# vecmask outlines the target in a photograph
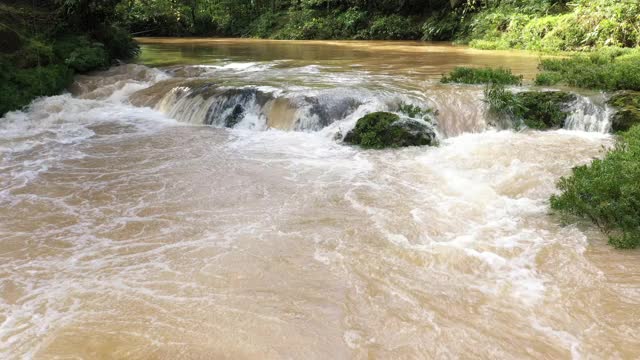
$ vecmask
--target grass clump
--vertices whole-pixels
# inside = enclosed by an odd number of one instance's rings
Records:
[[[633,90],[640,91],[640,50],[621,49],[617,48],[600,51],[586,55],[579,55],[563,59],[543,59],[540,66],[542,71],[537,77],[535,82],[539,85],[549,85],[564,84],[570,86],[590,89],[614,91],[619,90]]]
[[[400,103],[398,107],[398,112],[410,118],[416,119],[420,119],[424,120],[428,122],[432,122],[432,117],[436,115],[437,111],[430,108],[423,108],[419,106],[407,103]]]
[[[512,74],[511,70],[504,68],[480,68],[460,67],[456,67],[449,74],[442,77],[441,82],[444,83],[480,84],[518,85],[522,84],[523,77]]]
[[[519,128],[524,125],[532,129],[541,130],[562,128],[566,119],[568,116],[567,105],[576,100],[576,95],[559,91],[542,92],[540,91],[531,91],[516,93],[511,92],[500,85],[491,85],[486,87],[484,92],[485,100],[488,104],[490,113],[499,117],[505,117],[513,122],[515,127]]]
[[[527,127],[539,130],[557,128],[562,128],[567,117],[568,117],[567,104],[576,100],[576,96],[567,92],[557,91],[539,92],[541,91],[529,91],[515,94],[523,110],[520,114],[522,120]]]
[[[640,130],[640,126],[634,126],[620,138],[614,149],[607,154],[603,160],[595,160],[589,165],[580,166],[573,169],[571,175],[560,180],[557,185],[561,193],[551,197],[550,201],[552,209],[565,216],[576,216],[585,218],[590,220],[609,236],[609,243],[618,248],[628,249],[640,247],[640,185]]]
[[[401,119],[399,115],[387,112],[375,112],[367,115],[359,119],[354,129],[345,135],[344,142],[359,145],[364,148],[371,149],[396,148],[410,146],[437,145],[436,136],[432,129],[425,123],[410,119]]]

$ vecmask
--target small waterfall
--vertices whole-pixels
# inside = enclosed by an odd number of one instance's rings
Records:
[[[611,130],[611,117],[615,111],[611,107],[606,104],[606,99],[603,94],[591,97],[578,95],[577,100],[570,105],[569,110],[569,115],[565,121],[564,129],[570,130],[606,133]]]

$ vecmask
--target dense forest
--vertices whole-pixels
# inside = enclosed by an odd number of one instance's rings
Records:
[[[572,50],[605,46],[633,47],[640,44],[640,2],[632,0],[446,0],[186,0],[127,0],[120,3],[118,10],[122,20],[135,32],[143,32],[149,35],[176,36],[200,35],[289,39],[402,39],[443,40],[470,43],[473,47],[502,49],[515,48],[542,50]]]

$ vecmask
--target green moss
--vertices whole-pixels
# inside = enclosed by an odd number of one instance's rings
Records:
[[[523,76],[513,75],[510,69],[502,68],[479,68],[457,67],[448,74],[442,77],[441,82],[446,83],[481,84],[521,85]]]
[[[624,91],[613,95],[608,102],[608,104],[615,108],[616,112],[612,118],[612,129],[614,132],[627,131],[633,126],[640,123],[640,92]]]
[[[551,208],[557,211],[565,217],[574,216],[582,217],[590,220],[609,236],[609,243],[618,248],[636,248],[640,246],[640,185],[640,126],[634,126],[620,138],[615,148],[611,151],[601,160],[594,160],[590,165],[580,166],[573,169],[571,176],[562,178],[557,185],[561,193],[550,198]]]
[[[403,120],[396,114],[385,112],[376,112],[367,115],[359,119],[354,129],[347,134],[344,140],[345,142],[361,146],[365,148],[375,149],[392,148],[411,146],[434,145],[436,144],[435,134],[423,123],[413,120]]]

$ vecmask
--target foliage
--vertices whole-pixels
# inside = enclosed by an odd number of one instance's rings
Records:
[[[498,49],[515,48],[544,51],[579,50],[614,46],[625,47],[634,47],[640,45],[640,2],[633,0],[612,1],[608,0],[578,0],[570,3],[535,1],[525,1],[519,2],[511,1],[495,2],[494,6],[489,6],[473,15],[469,40],[472,46],[487,49]]]
[[[0,59],[0,114],[26,106],[35,98],[41,96],[49,96],[57,94],[69,84],[72,78],[72,71],[66,66],[59,64],[23,69],[19,69],[4,60]]]
[[[540,66],[543,71],[536,77],[536,84],[543,85],[554,85],[560,83],[575,87],[604,90],[640,90],[640,50],[614,48],[587,55],[579,55],[568,58],[543,59]]]
[[[416,105],[405,103],[400,103],[398,107],[398,112],[399,112],[410,118],[416,119],[420,119],[431,122],[431,117],[435,115],[437,112],[430,108],[423,108]]]
[[[618,248],[635,248],[640,246],[640,185],[640,130],[640,126],[634,126],[619,140],[614,150],[610,151],[603,160],[594,160],[590,165],[580,166],[573,169],[571,176],[563,177],[557,185],[561,193],[550,198],[552,208],[565,216],[569,215],[583,217],[592,221],[603,231],[609,235],[609,243]]]
[[[480,84],[520,85],[522,82],[522,76],[513,75],[510,69],[502,68],[479,68],[457,67],[447,75],[442,77],[441,82],[446,83]]]
[[[615,94],[609,99],[608,104],[615,108],[616,112],[612,117],[612,130],[615,132],[626,131],[635,125],[640,124],[640,92],[624,91],[626,92],[620,92]]]
[[[96,29],[93,33],[93,38],[104,45],[108,58],[113,60],[114,59],[125,60],[135,58],[139,53],[140,49],[138,44],[133,39],[129,32],[118,26],[113,25],[103,24]]]
[[[395,14],[385,16],[381,16],[374,18],[369,27],[367,34],[369,39],[388,40],[415,39],[419,37],[419,31],[418,29],[409,18]]]
[[[484,92],[484,100],[489,106],[489,110],[490,114],[500,117],[505,117],[513,122],[517,128],[519,128],[522,116],[523,113],[527,110],[519,97],[518,97],[512,92],[508,90],[502,85],[494,85],[486,85]]]
[[[55,53],[64,63],[72,69],[78,72],[85,72],[106,67],[109,63],[109,58],[106,51],[101,43],[92,42],[85,36],[66,36],[57,40],[55,44]]]
[[[547,92],[533,91],[514,93],[506,89],[501,85],[490,85],[485,88],[485,100],[488,104],[490,113],[496,116],[502,116],[511,120],[517,129],[524,124],[529,128],[540,130],[563,127],[565,121],[568,115],[567,111],[567,104],[576,100],[576,96],[569,93],[558,91],[551,91]]]
[[[0,54],[0,116],[6,112],[23,107],[36,97],[54,95],[62,91],[71,83],[74,72],[85,72],[106,67],[117,59],[127,59],[137,54],[138,48],[128,33],[112,24],[115,18],[115,12],[113,5],[120,2],[115,0],[67,0],[61,1],[41,0],[36,3],[16,0],[8,4],[0,4],[0,26],[11,29],[0,34],[10,34],[5,42],[10,46]]]
[[[568,115],[567,111],[567,104],[576,100],[576,96],[572,94],[560,91],[548,91],[546,92],[534,91],[515,93],[516,98],[518,99],[524,110],[520,115],[525,125],[530,128],[537,129],[562,128]]]
[[[386,112],[375,112],[367,115],[359,119],[354,129],[347,134],[344,140],[345,142],[362,146],[364,148],[377,149],[427,145],[436,145],[435,133],[424,123],[414,120],[409,119],[401,120],[399,116],[395,114]]]

